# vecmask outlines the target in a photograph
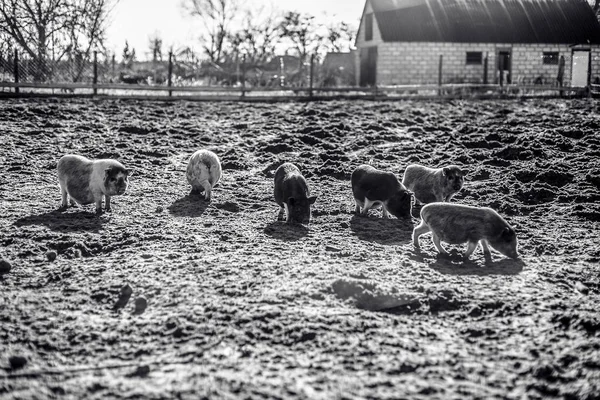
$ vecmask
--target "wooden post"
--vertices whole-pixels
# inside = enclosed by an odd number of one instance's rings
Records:
[[[486,55],[484,60],[483,77],[483,84],[486,85],[488,84],[488,52],[486,52]]]
[[[280,82],[280,87],[284,87],[285,85],[285,66],[284,62],[283,57],[279,57],[280,65],[280,77],[279,84]]]
[[[498,66],[499,64],[499,84],[502,89],[504,82],[504,59],[503,57],[499,55]]]
[[[168,80],[167,85],[169,88],[172,86],[172,73],[173,67],[172,58],[173,54],[171,50],[169,53],[168,76]],[[172,96],[172,92],[170,89],[168,92],[168,96],[170,97]]]
[[[15,49],[14,54],[14,65],[13,69],[14,77],[15,84],[17,84],[17,86],[15,86],[15,93],[19,95],[20,89],[18,85],[19,81],[19,64],[18,51],[19,50]]]
[[[97,95],[97,90],[98,72],[97,55],[97,51],[94,51],[93,66],[93,94],[96,95]]]
[[[443,55],[440,55],[439,58],[438,78],[438,87],[439,85],[438,95],[442,96],[442,80],[443,60]]]
[[[563,85],[564,74],[565,66],[565,60],[564,56],[560,56],[559,61],[557,76],[557,83],[560,88],[559,92],[559,96],[562,97],[564,93],[562,89]]]
[[[592,52],[590,49],[588,59],[587,80],[587,90],[588,98],[592,98],[592,85],[591,87],[592,81]]]
[[[246,55],[244,54],[242,58],[242,67],[241,65],[242,71],[241,80],[242,88],[241,97],[245,97],[245,93],[246,75]]]
[[[309,86],[309,98],[312,98],[313,96],[313,91],[314,71],[314,61],[315,55],[313,54],[311,54],[310,63],[310,67]]]

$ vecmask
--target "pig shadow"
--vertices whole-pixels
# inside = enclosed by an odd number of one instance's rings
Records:
[[[411,219],[385,219],[378,217],[367,217],[359,215],[353,215],[350,221],[350,227],[354,234],[361,240],[374,242],[385,245],[397,245],[409,243],[412,239],[412,232],[414,227]]]
[[[301,224],[289,224],[283,221],[276,221],[268,224],[264,229],[264,233],[269,236],[278,239],[285,241],[296,241],[308,235],[309,229],[305,226]]]
[[[204,199],[203,195],[198,195],[188,194],[172,203],[168,208],[169,212],[174,215],[180,217],[198,217],[202,215],[206,210],[211,202]]]
[[[522,259],[510,259],[498,254],[493,254],[491,258],[486,257],[482,260],[480,254],[473,254],[470,259],[465,261],[461,251],[449,250],[450,255],[441,255],[437,253],[432,255],[424,253],[419,250],[415,250],[415,254],[409,258],[415,261],[427,263],[430,268],[442,274],[447,275],[467,276],[470,275],[482,276],[497,275],[517,275],[522,272],[526,264]]]
[[[97,232],[101,229],[105,219],[96,215],[95,212],[87,212],[82,210],[78,210],[74,212],[64,211],[56,209],[45,213],[27,216],[14,221],[14,225],[18,227],[36,225],[42,225],[54,231],[62,231],[66,232],[85,231]]]

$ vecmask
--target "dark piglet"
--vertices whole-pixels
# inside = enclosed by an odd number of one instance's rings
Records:
[[[278,220],[283,220],[284,210],[287,216],[286,222],[290,223],[302,223],[307,224],[310,220],[310,206],[316,202],[316,196],[310,196],[309,189],[305,179],[298,168],[293,163],[283,163],[276,171],[274,181],[274,192],[275,200],[281,208],[278,215]]]
[[[390,213],[398,218],[405,218],[410,216],[412,193],[406,189],[393,173],[382,171],[368,165],[361,165],[353,171],[351,180],[353,194],[356,204],[355,213],[361,213],[362,206],[362,214],[366,215],[369,209],[382,207],[383,218],[388,218]]]

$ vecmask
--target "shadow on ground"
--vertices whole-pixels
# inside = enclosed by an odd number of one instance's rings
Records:
[[[281,221],[276,221],[267,225],[264,229],[264,233],[269,236],[273,238],[285,241],[295,241],[307,236],[309,230],[306,226],[299,224],[289,224],[285,222]]]
[[[494,275],[516,275],[522,272],[525,265],[524,261],[519,259],[515,260],[506,258],[498,254],[494,254],[491,259],[487,258],[484,260],[478,259],[477,255],[470,256],[474,259],[465,261],[461,252],[451,250],[450,255],[446,256],[437,254],[433,255],[423,253],[417,250],[410,258],[415,261],[422,263],[426,263],[431,268],[442,274],[449,275],[477,275],[481,276]]]
[[[15,221],[14,225],[19,227],[23,226],[40,225],[45,226],[54,231],[89,231],[96,232],[100,230],[105,220],[101,217],[97,216],[94,212],[87,212],[82,210],[78,210],[73,212],[67,211],[54,210],[40,214],[36,214],[21,218]]]
[[[353,215],[350,222],[350,226],[354,234],[361,240],[370,241],[385,245],[399,245],[411,242],[412,232],[414,227],[410,219],[386,219],[375,217],[368,217],[357,215]]]
[[[168,208],[169,212],[174,215],[180,217],[198,217],[202,215],[207,209],[210,202],[205,200],[203,196],[199,195],[188,194],[172,203]]]

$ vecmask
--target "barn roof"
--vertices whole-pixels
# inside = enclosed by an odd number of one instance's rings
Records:
[[[525,43],[600,44],[600,25],[586,0],[368,0],[371,4],[383,40],[392,42],[407,41],[432,42],[475,42],[498,43]]]

